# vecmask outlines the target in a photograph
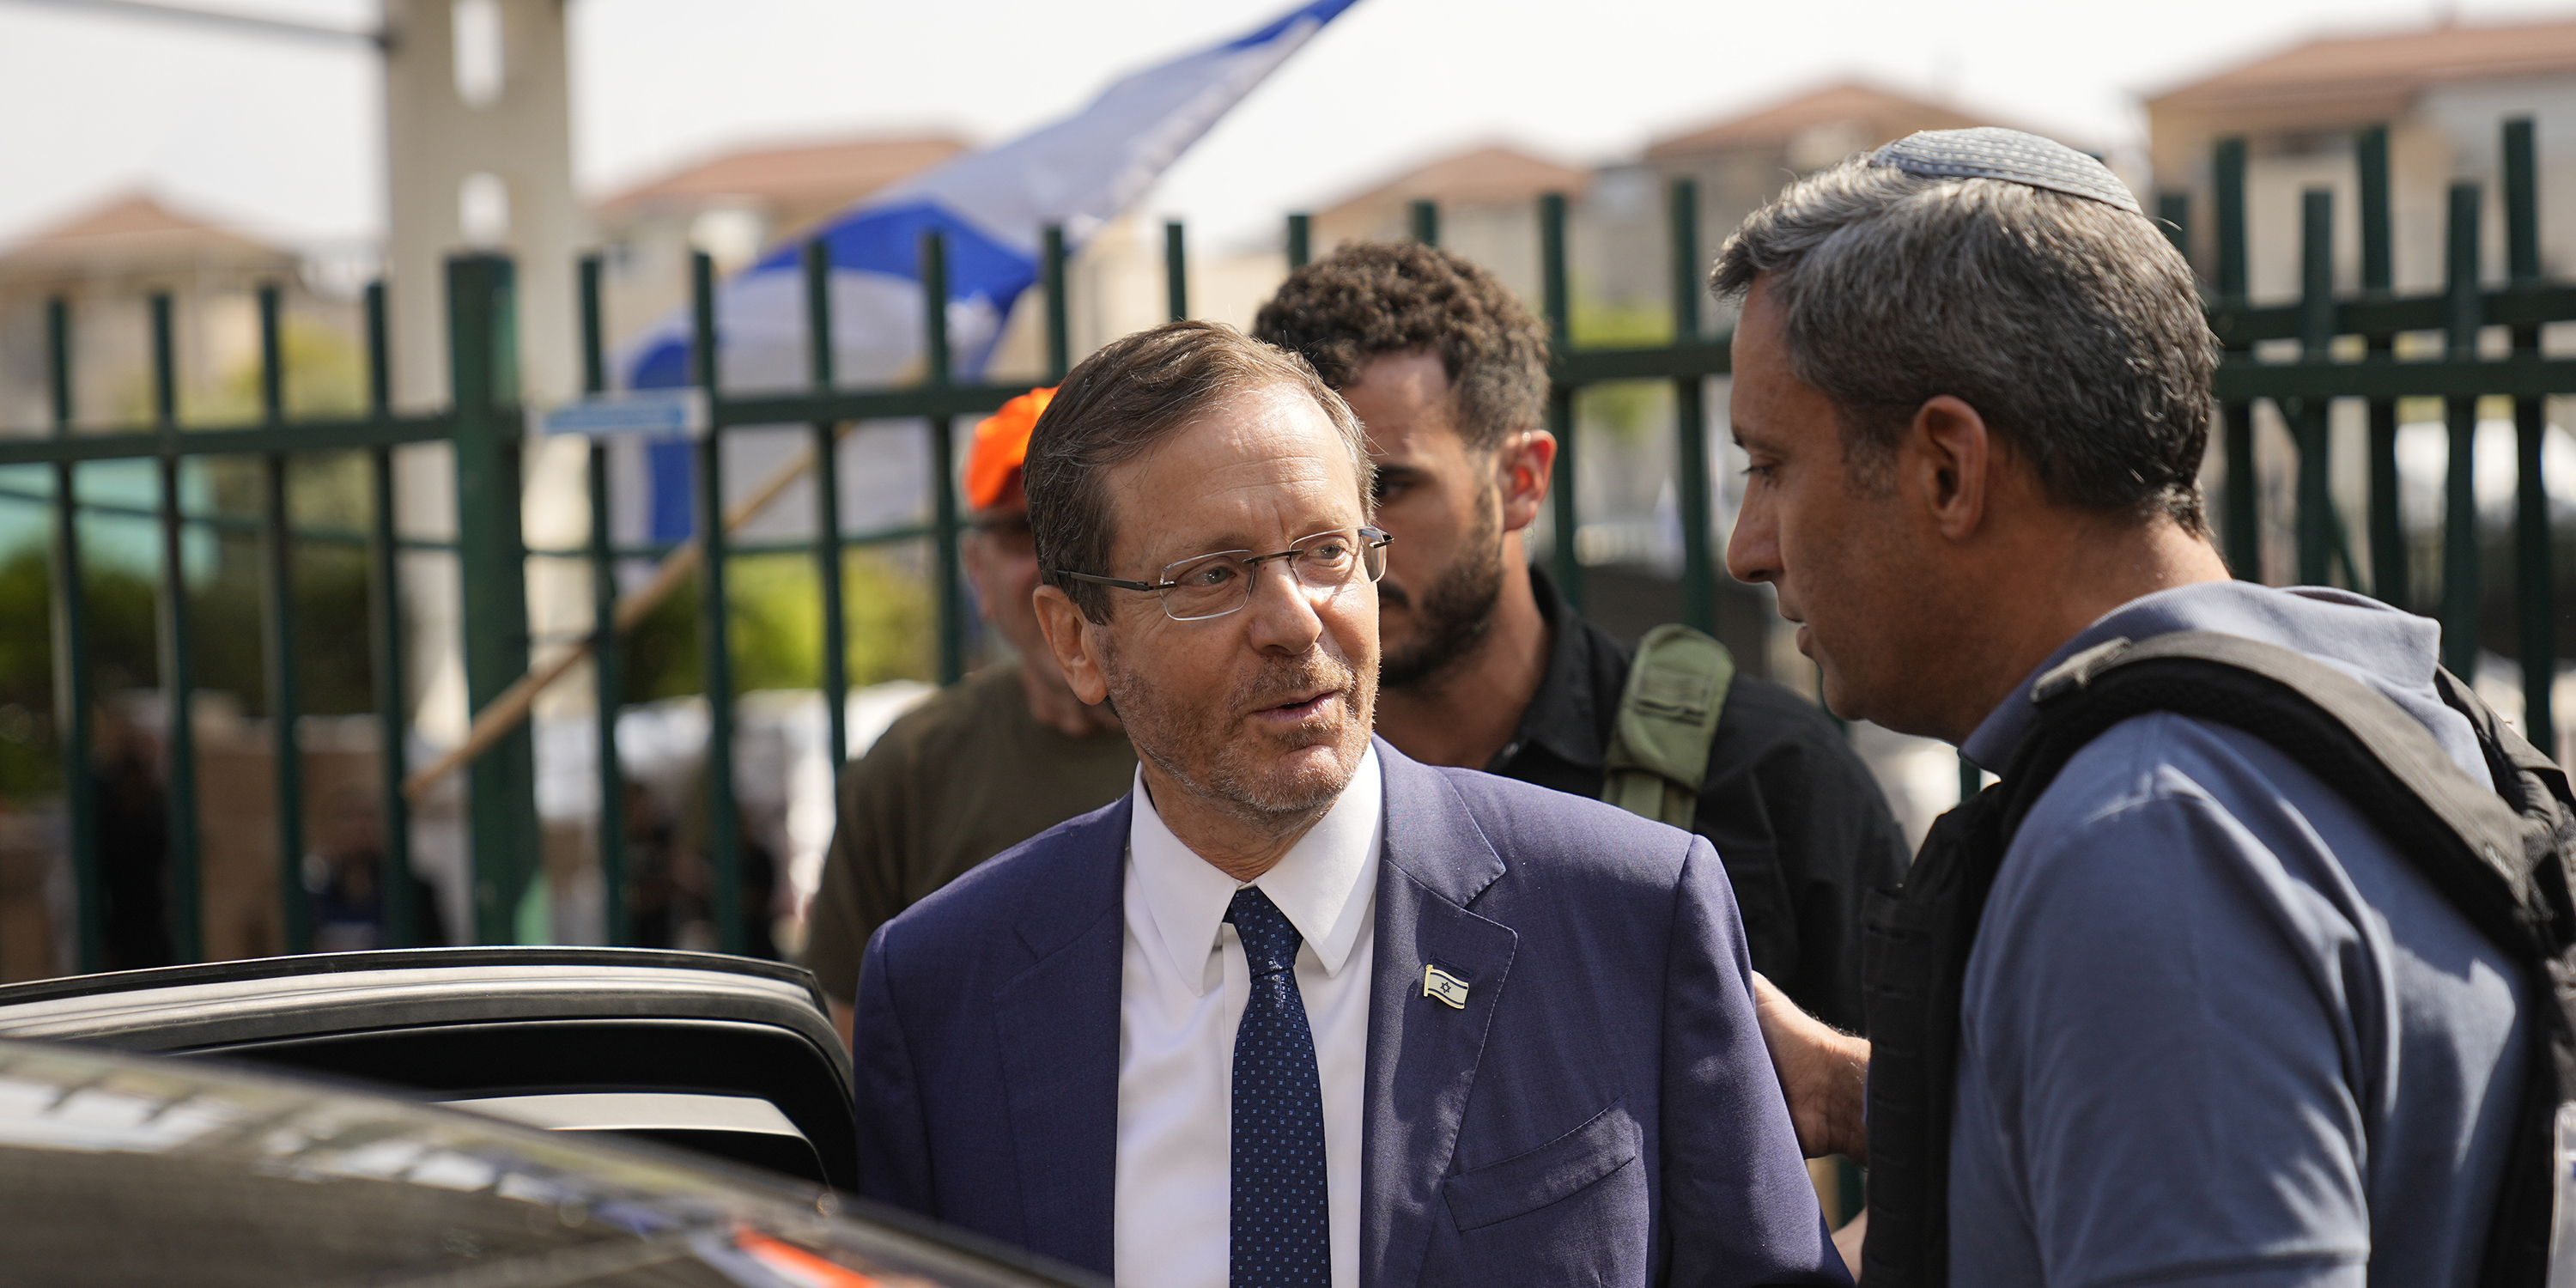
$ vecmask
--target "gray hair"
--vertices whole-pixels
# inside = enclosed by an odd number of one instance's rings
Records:
[[[1091,354],[1069,372],[1032,431],[1023,468],[1030,524],[1044,578],[1065,593],[1095,624],[1109,621],[1109,589],[1065,575],[1068,571],[1105,574],[1116,539],[1106,481],[1108,468],[1135,460],[1232,395],[1282,385],[1310,395],[1330,420],[1353,463],[1363,514],[1373,512],[1373,470],[1361,425],[1341,396],[1322,380],[1304,358],[1217,323],[1183,319],[1128,335]]]
[[[2061,503],[2172,519],[2192,534],[2206,532],[2198,475],[2210,425],[2215,351],[2188,264],[2147,218],[2099,201],[1996,179],[1916,176],[1865,154],[1796,182],[1741,225],[1721,250],[1710,286],[1720,297],[1741,297],[1760,276],[1783,318],[1785,350],[1793,375],[1835,401],[1852,477],[1864,487],[1882,480],[1898,434],[1925,400],[1948,393],[1972,405],[2002,439],[2031,460],[2049,494]]]

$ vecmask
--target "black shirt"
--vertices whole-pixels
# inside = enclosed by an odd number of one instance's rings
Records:
[[[1816,704],[1785,686],[1738,672],[1728,688],[1692,828],[1714,845],[1736,895],[1753,965],[1808,1011],[1847,1031],[1861,1028],[1859,908],[1865,891],[1900,884],[1907,866],[1906,845],[1882,791],[1837,725]],[[1605,755],[1633,654],[1608,633],[1578,617],[1542,570],[1532,567],[1533,591],[1552,632],[1549,661],[1541,684],[1510,741],[1485,768],[1490,772],[1597,800],[1604,789]]]

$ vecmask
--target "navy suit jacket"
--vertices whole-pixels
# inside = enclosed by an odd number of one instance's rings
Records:
[[[1359,1283],[1366,1288],[1437,1284],[1729,1285],[1847,1281],[1827,1237],[1753,1013],[1746,950],[1727,878],[1707,841],[1606,805],[1471,771],[1422,766],[1378,741],[1387,811],[1378,883],[1365,1083]],[[1132,806],[1125,798],[999,855],[883,926],[864,955],[855,1031],[861,1191],[883,1201],[1106,1275],[1112,1270],[1125,850]],[[1469,983],[1463,1011],[1422,994],[1427,964]]]

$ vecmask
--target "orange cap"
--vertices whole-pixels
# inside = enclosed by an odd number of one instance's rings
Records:
[[[1056,391],[1053,387],[1042,387],[1007,401],[996,413],[978,424],[965,468],[964,483],[970,509],[989,509],[1001,499],[1014,473],[1021,469],[1033,429]]]

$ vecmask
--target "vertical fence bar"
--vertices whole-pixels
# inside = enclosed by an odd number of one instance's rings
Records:
[[[705,764],[708,814],[706,827],[717,941],[720,951],[739,954],[747,948],[733,760],[735,724],[728,625],[727,560],[722,469],[722,417],[712,415],[709,431],[698,447],[697,528],[702,542],[700,632],[703,681],[710,719]],[[697,382],[707,395],[711,411],[719,404],[719,341],[716,327],[713,259],[701,250],[692,256],[693,348]],[[944,290],[929,298],[944,302]]]
[[[463,647],[468,708],[480,712],[528,671],[529,651],[518,424],[505,410],[517,398],[513,265],[497,255],[464,255],[447,260],[449,343]],[[467,783],[471,842],[473,943],[513,943],[525,884],[537,870],[540,835],[535,812],[533,738],[524,723],[469,766]]]
[[[592,651],[595,733],[595,771],[600,804],[596,848],[601,871],[603,941],[614,946],[631,943],[624,773],[617,735],[624,694],[621,637],[615,627],[618,581],[613,547],[608,443],[594,440],[587,449],[588,549],[593,610]],[[606,388],[600,258],[594,254],[580,259],[578,284],[582,331],[583,387],[585,394],[601,394]]]
[[[1438,246],[1440,239],[1440,225],[1439,208],[1437,202],[1429,199],[1417,199],[1410,202],[1408,213],[1409,231],[1412,239],[1427,246]]]
[[[1691,374],[1674,380],[1676,407],[1676,471],[1683,558],[1682,621],[1693,628],[1714,634],[1717,629],[1710,507],[1705,377]],[[1702,319],[1696,184],[1689,178],[1675,178],[1669,188],[1668,215],[1671,244],[1671,306],[1675,344],[1690,344],[1700,339]]]
[[[53,689],[57,741],[64,781],[65,836],[75,883],[76,962],[82,973],[100,970],[104,959],[105,906],[96,840],[95,783],[90,759],[91,679],[87,638],[87,607],[79,545],[76,468],[70,461],[56,464],[50,599]],[[70,437],[74,415],[72,329],[69,302],[57,297],[47,302],[48,368],[55,438]]]
[[[835,782],[849,755],[846,716],[848,684],[838,449],[839,425],[831,421],[816,421],[812,427],[816,475],[817,572],[823,626],[821,679],[826,712],[827,750]],[[809,376],[815,393],[828,395],[835,384],[829,247],[819,238],[807,244],[804,260],[809,351]]]
[[[400,787],[407,774],[406,738],[405,661],[393,449],[381,446],[370,450],[369,606],[373,692],[378,732],[382,843],[379,885],[384,946],[397,948],[417,946],[418,915],[410,852],[409,804]],[[390,417],[390,348],[384,284],[380,281],[368,285],[364,296],[368,362],[370,415],[379,420]]]
[[[1189,316],[1186,260],[1185,227],[1178,220],[1165,223],[1165,269],[1168,316],[1170,320],[1180,320]]]
[[[156,648],[159,679],[165,703],[165,764],[172,947],[175,962],[191,963],[203,958],[203,911],[200,824],[193,719],[193,679],[182,501],[182,461],[177,423],[177,379],[172,296],[161,291],[150,298],[154,424],[162,445],[158,458],[161,582],[156,604]]]
[[[266,707],[271,727],[276,849],[275,858],[282,948],[288,955],[310,951],[311,907],[304,884],[303,773],[298,725],[301,715],[294,632],[294,551],[287,456],[282,452],[267,452],[262,457],[264,477],[261,552]],[[258,290],[263,424],[273,428],[283,423],[283,363],[279,288],[270,284]]]
[[[953,684],[963,675],[966,627],[960,568],[960,518],[957,504],[954,456],[954,420],[946,415],[929,418],[934,551],[939,630],[938,677],[942,685]],[[947,272],[944,238],[935,232],[924,232],[920,244],[920,275],[923,287],[926,366],[928,382],[935,387],[950,383],[952,363],[946,311]]]
[[[1050,385],[1060,383],[1070,368],[1070,323],[1067,273],[1068,257],[1063,228],[1059,225],[1050,225],[1045,229],[1044,262],[1046,298],[1046,344],[1048,381]]]
[[[1292,213],[1287,217],[1285,253],[1289,270],[1293,272],[1311,263],[1311,216],[1303,213]]]
[[[1551,382],[1546,425],[1557,441],[1552,487],[1553,550],[1552,571],[1560,591],[1579,612],[1583,604],[1582,570],[1577,544],[1576,451],[1573,409],[1574,388],[1560,381]],[[1551,191],[1538,199],[1543,307],[1555,355],[1570,353],[1570,299],[1566,250],[1566,197]]]
[[[2222,536],[2225,555],[2237,578],[2262,581],[2259,487],[2255,463],[2253,405],[2244,399],[2223,404],[2226,487],[2223,496]],[[2214,199],[2217,239],[2217,294],[2222,307],[2243,309],[2248,295],[2245,183],[2246,149],[2242,137],[2218,140],[2213,155]],[[2250,355],[2245,346],[2231,343],[2223,357],[2238,361]]]
[[[2335,521],[2331,496],[2329,398],[2308,397],[2297,400],[2291,411],[2298,452],[2296,536],[2298,578],[2301,585],[2329,585]],[[2320,364],[2329,360],[2335,322],[2332,274],[2332,190],[2317,188],[2302,193],[2302,286],[2300,324],[2303,360]]]
[[[2477,399],[2471,395],[2445,399],[2449,449],[2446,474],[2442,594],[2442,656],[2444,665],[2462,677],[2473,680],[2478,648],[2479,570],[2476,505],[2473,475]],[[2476,183],[2462,182],[2450,186],[2447,240],[2447,358],[2454,362],[2475,361],[2483,317],[2479,288],[2481,193]]]
[[[2517,469],[2515,544],[2516,615],[2525,704],[2522,734],[2554,758],[2556,746],[2553,701],[2555,657],[2553,553],[2542,459],[2547,427],[2545,400],[2537,395],[2515,398]],[[2525,116],[2505,122],[2501,131],[2509,280],[2516,289],[2532,289],[2541,286],[2540,228],[2533,120]],[[2540,326],[2528,324],[2513,327],[2512,340],[2515,355],[2536,361],[2540,356]]]
[[[2396,463],[2397,403],[2392,397],[2368,400],[2369,536],[2372,563],[2370,593],[2400,609],[2411,608],[2408,547],[2399,509],[2400,479]],[[2393,225],[2387,128],[2375,126],[2360,131],[2356,139],[2360,207],[2361,285],[2365,296],[2384,298],[2393,291]],[[2394,362],[2394,332],[2377,332],[2365,336],[2368,363]]]

